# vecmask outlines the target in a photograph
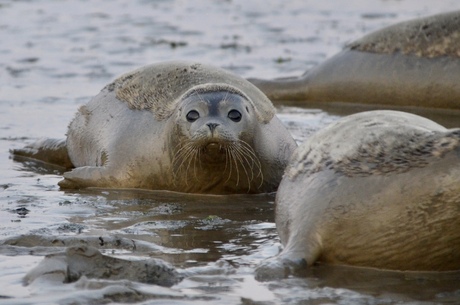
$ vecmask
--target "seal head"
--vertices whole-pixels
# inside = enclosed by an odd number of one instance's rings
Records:
[[[222,177],[224,185],[230,185],[235,183],[241,186],[246,185],[248,193],[261,187],[263,180],[262,166],[257,153],[254,149],[254,141],[253,136],[259,122],[253,114],[255,113],[254,107],[249,98],[242,92],[226,84],[207,84],[194,87],[184,94],[181,105],[177,112],[175,119],[175,135],[171,140],[171,145],[176,148],[172,151],[171,158],[173,162],[173,170],[176,184],[190,184],[190,175],[195,178],[203,174],[209,177],[216,172]]]

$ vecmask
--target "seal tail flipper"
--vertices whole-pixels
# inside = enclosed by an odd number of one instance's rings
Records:
[[[15,157],[24,158],[28,158],[37,160],[51,164],[60,166],[69,169],[74,167],[69,157],[66,145],[66,139],[56,139],[44,138],[46,139],[41,139],[20,149],[15,149],[10,151]]]
[[[309,91],[307,81],[304,75],[300,77],[293,77],[281,78],[270,80],[259,79],[255,78],[246,79],[254,85],[260,90],[271,100],[307,100],[309,95]]]

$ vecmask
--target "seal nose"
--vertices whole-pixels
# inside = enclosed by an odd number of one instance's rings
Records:
[[[208,126],[212,133],[213,131],[214,133],[215,128],[221,124],[215,123],[207,123],[206,125]]]

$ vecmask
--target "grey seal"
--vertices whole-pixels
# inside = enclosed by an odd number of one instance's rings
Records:
[[[428,119],[416,115],[397,111],[382,110],[364,112],[344,117],[319,131],[301,145],[293,155],[277,192],[275,215],[277,229],[284,248],[278,256],[263,263],[257,270],[257,276],[261,279],[284,276],[290,272],[297,273],[316,263],[346,265],[405,271],[443,271],[460,269],[460,173],[460,129],[447,129]]]
[[[301,101],[358,103],[389,106],[412,106],[440,108],[460,109],[460,10],[395,24],[367,35],[362,38],[347,45],[341,52],[298,77],[269,80],[257,79],[248,79],[258,87],[272,100],[294,100]]]
[[[259,90],[246,80],[222,69],[197,63],[183,62],[166,62],[146,66],[122,76],[107,86],[96,96],[80,109],[69,126],[66,140],[45,139],[13,153],[75,168],[69,172],[64,173],[64,180],[58,184],[63,188],[105,187],[112,188],[138,188],[195,193],[228,194],[235,193],[263,193],[276,191],[289,158],[296,147],[295,141],[275,114],[275,109],[270,100]]]

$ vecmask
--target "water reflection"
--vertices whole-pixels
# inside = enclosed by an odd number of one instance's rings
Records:
[[[208,196],[159,191],[119,190],[106,190],[95,193],[90,191],[80,193],[81,198],[88,202],[95,200],[100,202],[102,197],[105,203],[110,209],[100,211],[92,217],[82,219],[78,218],[69,220],[84,225],[97,223],[97,232],[109,232],[118,236],[147,242],[176,250],[160,255],[163,259],[180,266],[185,265],[190,261],[195,261],[203,263],[219,260],[223,255],[245,255],[252,249],[246,245],[253,243],[250,239],[251,231],[247,226],[254,223],[274,221],[273,203],[274,195],[254,195]]]

